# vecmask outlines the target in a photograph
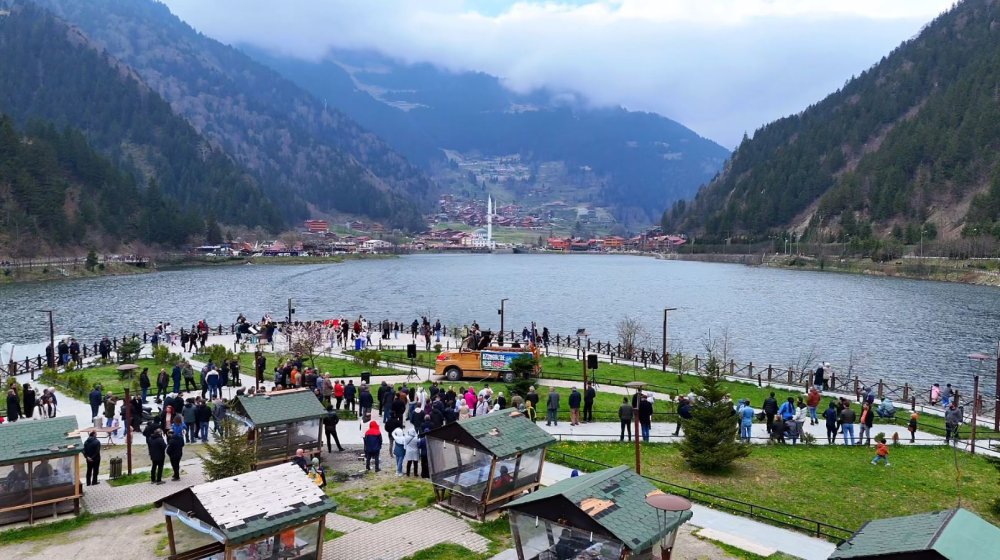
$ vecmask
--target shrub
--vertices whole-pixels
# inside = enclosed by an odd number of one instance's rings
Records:
[[[201,353],[202,355],[206,355],[211,362],[217,366],[223,363],[223,361],[237,359],[237,356],[226,347],[219,344],[215,344],[206,347]]]
[[[131,363],[137,360],[142,347],[142,343],[139,338],[135,337],[118,344],[117,349],[118,356],[121,363]]]

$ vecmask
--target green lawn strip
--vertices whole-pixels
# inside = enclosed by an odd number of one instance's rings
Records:
[[[119,512],[94,514],[84,511],[77,516],[48,523],[40,523],[35,525],[0,531],[0,542],[6,545],[24,542],[41,540],[71,532],[86,526],[95,521],[140,513],[153,509],[153,504],[144,504]]]
[[[513,541],[508,518],[505,514],[494,519],[480,523],[470,522],[473,529],[476,533],[490,541],[489,550],[486,556],[491,557],[505,550],[513,547]]]
[[[370,371],[373,376],[386,375],[397,375],[401,374],[400,370],[383,366],[374,369],[363,366],[350,359],[338,358],[326,356],[319,356],[315,358],[315,366],[321,373],[330,373],[333,379],[358,379],[362,371]],[[240,353],[239,360],[241,373],[252,377],[255,372],[253,353]],[[272,380],[274,369],[279,363],[280,354],[265,352],[266,361],[265,379]],[[207,355],[195,355],[194,359],[201,361],[207,360]],[[304,359],[304,366],[312,367],[313,362],[308,359]]]
[[[962,504],[994,523],[1000,522],[1000,515],[991,512],[991,504],[998,491],[996,469],[983,457],[955,451],[943,446],[890,446],[890,467],[870,465],[875,450],[866,447],[754,445],[751,456],[738,462],[726,473],[709,475],[692,472],[680,456],[676,444],[643,444],[643,474],[663,481],[770,508],[854,531],[872,517],[893,517],[949,508],[956,506],[956,457],[960,472]],[[634,464],[634,448],[630,445],[602,442],[559,442],[552,449],[611,465]],[[546,459],[589,471],[600,468],[592,464],[563,458],[557,453],[550,453]],[[681,492],[666,485],[665,491]]]
[[[335,488],[329,489],[327,493],[338,503],[337,514],[368,522],[375,523],[434,504],[433,490],[429,482],[425,480],[403,479],[386,479],[372,484],[361,490],[355,488],[339,491]]]
[[[128,387],[135,391],[139,390],[138,378],[143,367],[149,368],[149,376],[155,393],[155,379],[160,368],[167,367],[169,372],[170,366],[161,365],[150,359],[141,359],[135,362],[139,369],[133,370],[130,377],[122,378],[117,370],[118,364],[113,364],[82,368],[69,372],[62,372],[54,375],[44,374],[41,379],[44,382],[59,386],[72,396],[83,401],[88,402],[89,392],[93,390],[95,384],[100,384],[104,392],[111,391],[120,397],[124,396],[124,389]]]
[[[110,479],[107,481],[110,486],[117,487],[140,483],[150,483],[150,472],[140,472],[129,475],[127,474],[115,479]],[[164,468],[162,475],[164,479],[171,477],[173,473],[172,468]]]
[[[323,541],[329,541],[338,538],[346,534],[346,533],[328,528],[325,528],[324,532],[324,536]]]
[[[802,560],[801,558],[784,553],[780,551],[765,557],[716,540],[705,537],[696,531],[692,534],[699,539],[708,542],[722,550],[729,556],[735,559],[742,560]]]
[[[404,558],[403,560],[481,560],[489,556],[476,553],[465,547],[454,543],[444,542],[422,550]]]

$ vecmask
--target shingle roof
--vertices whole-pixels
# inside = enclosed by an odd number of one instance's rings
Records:
[[[176,506],[192,497],[211,519],[200,519],[218,528],[230,544],[236,544],[275,533],[320,517],[336,509],[337,504],[293,463],[283,463],[275,466],[199,485],[180,491],[157,502]],[[191,508],[187,511],[198,511],[199,508]]]
[[[840,545],[830,558],[835,559],[876,558],[884,555],[933,550],[949,560],[969,560],[993,558],[1000,547],[1000,529],[965,509],[959,508],[921,514],[870,521],[863,526],[849,539]]]
[[[521,415],[500,412],[496,412],[459,421],[455,425],[467,433],[493,455],[500,457],[506,457],[550,445],[556,442],[555,438]]]
[[[645,502],[647,495],[660,492],[655,486],[626,466],[617,467],[566,479],[521,497],[506,506],[515,510],[521,505],[561,496],[574,504],[632,550],[645,550],[664,534],[659,525],[658,511]],[[691,518],[690,511],[676,513],[676,518],[666,530],[670,530]]]
[[[319,418],[325,415],[326,411],[314,394],[306,389],[276,392],[267,395],[247,396],[240,396],[237,400],[238,405],[255,426],[260,427],[282,424],[313,418]]]
[[[0,425],[0,464],[7,464],[23,462],[38,458],[66,456],[82,452],[83,447],[79,436],[67,436],[68,433],[76,431],[78,427],[76,418],[72,416],[35,420],[24,420]]]

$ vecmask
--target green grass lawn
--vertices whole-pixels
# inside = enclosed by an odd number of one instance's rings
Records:
[[[990,509],[1000,491],[997,470],[981,456],[958,452],[943,446],[893,446],[890,450],[891,467],[871,466],[874,449],[862,447],[828,446],[754,446],[750,456],[737,462],[728,472],[709,476],[691,471],[680,456],[676,444],[643,444],[642,474],[667,482],[771,508],[852,530],[871,519],[906,515],[954,507],[957,502],[956,481],[961,483],[962,505],[994,523],[1000,523],[1000,517]],[[613,465],[634,465],[634,449],[630,444],[562,442],[550,449]],[[587,471],[598,469],[594,465],[549,453],[546,459]],[[678,489],[664,486],[665,491],[677,493]],[[956,456],[960,475],[956,473]]]
[[[112,364],[78,369],[71,372],[58,373],[54,376],[45,374],[42,380],[59,386],[72,396],[87,402],[89,393],[93,389],[95,384],[100,384],[104,392],[111,391],[120,397],[124,394],[124,389],[128,387],[137,392],[139,388],[138,377],[143,367],[149,368],[148,374],[155,394],[155,380],[160,368],[168,366],[157,364],[153,359],[141,359],[135,362],[140,368],[133,371],[131,377],[122,378],[117,370],[118,364]]]
[[[329,541],[338,538],[344,535],[344,532],[334,530],[329,528],[324,528],[324,536],[323,541]]]
[[[424,479],[402,478],[380,478],[372,476],[370,483],[363,488],[351,485],[345,489],[338,487],[328,488],[327,492],[338,504],[337,513],[349,517],[372,523],[376,523],[412,511],[434,504],[433,490],[429,481]]]
[[[446,542],[438,544],[415,553],[406,557],[402,560],[481,560],[488,557],[486,555],[478,554],[463,546],[453,543]]]
[[[400,375],[400,371],[383,365],[374,369],[363,366],[350,359],[337,358],[326,356],[315,357],[315,368],[324,373],[330,373],[334,379],[358,379],[362,371],[371,371],[373,376],[386,375]],[[241,373],[252,377],[255,371],[253,353],[242,353],[239,360]],[[264,353],[267,360],[265,375],[265,379],[273,381],[274,366],[278,365],[280,356],[274,353]],[[203,361],[208,357],[200,354],[194,358]],[[306,359],[303,364],[309,368],[313,363]]]
[[[134,473],[130,475],[126,474],[116,479],[109,479],[108,482],[112,487],[117,487],[140,483],[150,483],[150,472],[141,472],[139,473]],[[169,479],[173,474],[172,468],[167,467],[163,469],[162,478],[164,479]]]

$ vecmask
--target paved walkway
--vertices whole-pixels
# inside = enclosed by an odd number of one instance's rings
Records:
[[[356,560],[360,559],[381,560],[397,560],[438,544],[448,542],[458,544],[480,554],[488,551],[489,541],[473,531],[468,522],[434,507],[428,507],[401,515],[381,522],[357,528],[338,538],[324,543],[323,560]]]
[[[95,514],[127,510],[133,507],[151,504],[157,500],[184,489],[205,482],[204,473],[200,459],[192,459],[181,463],[181,480],[174,481],[165,476],[163,485],[155,485],[148,482],[140,482],[123,486],[116,487],[109,485],[105,476],[97,486],[84,486],[83,506],[88,511]],[[150,472],[148,468],[140,470],[133,470],[133,472]]]
[[[371,526],[372,523],[356,519],[335,513],[331,513],[326,516],[326,528],[343,533],[349,533]]]

